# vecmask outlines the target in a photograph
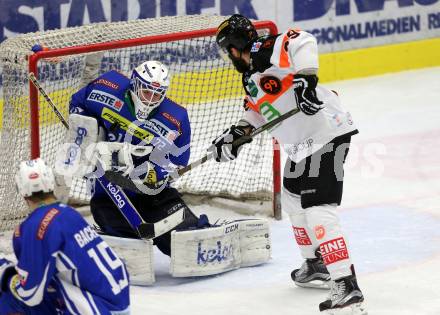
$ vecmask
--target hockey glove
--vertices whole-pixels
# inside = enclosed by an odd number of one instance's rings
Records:
[[[9,280],[15,273],[16,275],[15,265],[10,261],[0,256],[0,295],[2,293],[1,292],[5,292],[7,288]]]
[[[298,108],[307,115],[313,115],[323,108],[324,108],[323,103],[317,97],[316,92],[316,88],[318,81],[318,77],[315,75],[295,75],[293,82],[294,86],[295,96]]]
[[[152,145],[142,146],[133,145],[128,143],[108,142],[100,142],[96,145],[95,152],[95,162],[98,167],[98,163],[103,171],[117,171],[122,172],[123,176],[127,176],[134,170],[135,166],[134,161],[136,158],[140,158],[148,156],[154,148]]]
[[[213,141],[211,146],[208,148],[208,152],[212,152],[213,156],[217,162],[227,162],[233,160],[237,157],[240,150],[243,144],[252,142],[252,138],[246,138],[238,144],[233,144],[233,142],[241,138],[247,134],[246,129],[252,127],[248,124],[244,125],[241,121],[236,125],[238,126],[233,125],[227,129],[219,136]]]

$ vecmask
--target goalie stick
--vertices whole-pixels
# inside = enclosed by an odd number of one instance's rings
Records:
[[[257,128],[249,135],[242,136],[242,137],[233,141],[232,146],[239,146],[251,139],[255,137],[264,131],[268,130],[290,117],[301,111],[297,107],[281,115],[267,123]],[[129,177],[123,176],[120,172],[112,171],[105,172],[105,177],[111,181],[124,188],[134,191],[138,193],[144,193],[138,186],[143,184],[133,182]],[[166,181],[171,182],[176,180],[186,173],[212,159],[214,154],[209,153],[184,167],[177,170],[173,173],[170,173]],[[165,180],[157,182],[155,186],[159,187],[165,184]],[[155,187],[147,187],[151,189]]]
[[[184,209],[180,209],[162,220],[155,223],[151,223],[145,222],[127,196],[118,186],[113,184],[103,176],[104,177],[96,177],[96,179],[106,192],[128,222],[141,238],[150,239],[157,237],[169,231],[180,223],[184,221]],[[33,85],[38,89],[41,94],[49,104],[56,115],[63,125],[69,130],[69,124],[58,109],[56,105],[45,91],[36,78],[34,73],[30,73],[29,78]]]

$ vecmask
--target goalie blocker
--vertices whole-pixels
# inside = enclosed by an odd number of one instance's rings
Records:
[[[70,127],[66,135],[66,139],[65,143],[57,152],[55,164],[55,171],[58,176],[62,177],[66,180],[66,184],[70,186],[69,180],[73,177],[81,177],[93,171],[95,166],[93,162],[94,153],[96,144],[102,140],[99,135],[99,129],[98,124],[95,118],[85,116],[77,114],[71,114],[69,117],[69,122],[65,123]]]

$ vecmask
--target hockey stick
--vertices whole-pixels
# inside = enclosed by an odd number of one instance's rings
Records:
[[[300,111],[297,107],[281,115],[267,123],[254,130],[250,135],[246,135],[239,138],[232,142],[232,146],[239,146],[249,141],[249,139],[252,139],[261,133],[274,127],[279,123],[296,114]],[[170,180],[172,181],[177,179],[184,174],[201,165],[213,158],[213,153],[209,153],[201,158],[180,169],[176,172],[178,176],[170,176]]]
[[[180,223],[184,221],[184,209],[180,209],[162,220],[155,223],[149,223],[145,222],[127,196],[117,185],[114,185],[104,177],[96,177],[96,179],[109,196],[114,203],[131,226],[138,234],[142,238],[151,239],[159,236],[169,231]],[[32,83],[40,92],[51,107],[62,124],[69,130],[69,124],[40,84],[33,73],[29,73],[29,78]]]
[[[33,84],[39,91],[43,96],[51,107],[54,112],[64,126],[69,130],[69,126],[66,120],[61,113],[57,108],[54,103],[49,96],[42,87],[37,80],[33,72],[29,73],[29,78]]]
[[[247,142],[261,133],[272,128],[281,122],[294,115],[301,111],[297,107],[281,115],[267,123],[257,128],[249,135],[242,136],[242,137],[233,141],[232,146],[239,146]],[[125,189],[129,189],[138,193],[144,193],[138,186],[143,184],[139,184],[134,183],[131,179],[121,175],[121,173],[114,171],[107,171],[104,176],[112,182],[117,184]],[[203,164],[213,158],[213,153],[209,153],[201,158],[174,172],[169,174],[168,178],[166,180],[170,182],[174,181],[181,177],[182,175]],[[156,184],[158,187],[165,184],[165,181],[160,181]]]

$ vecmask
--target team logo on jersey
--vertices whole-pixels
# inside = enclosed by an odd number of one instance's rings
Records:
[[[277,77],[273,76],[265,76],[260,79],[260,85],[262,89],[265,93],[273,95],[278,94],[281,90],[282,87],[281,82]]]
[[[111,94],[102,91],[96,90],[92,90],[88,97],[87,96],[87,100],[95,102],[111,107],[119,112],[124,104],[122,100]]]
[[[47,212],[41,221],[37,232],[37,239],[42,240],[50,224],[53,220],[55,217],[55,216],[59,214],[59,210],[55,208],[52,208]]]
[[[254,42],[250,51],[251,52],[257,52],[260,48],[262,44],[261,42]]]

